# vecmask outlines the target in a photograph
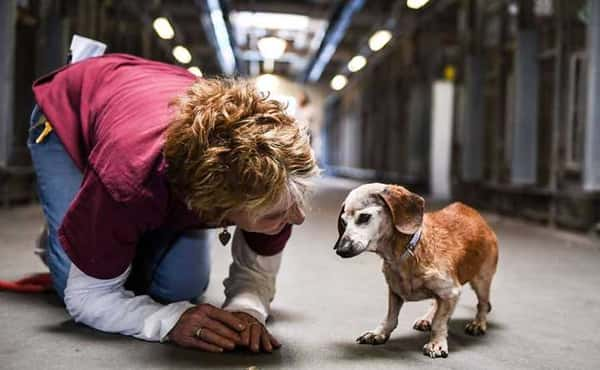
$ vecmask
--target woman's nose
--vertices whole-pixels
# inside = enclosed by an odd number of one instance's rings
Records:
[[[292,224],[299,225],[303,223],[305,219],[305,215],[302,209],[296,204],[294,204],[294,205],[290,211],[288,217],[288,222]]]

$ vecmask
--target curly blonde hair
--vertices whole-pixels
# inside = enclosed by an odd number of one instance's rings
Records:
[[[200,79],[172,103],[176,115],[166,131],[164,155],[168,165],[167,176],[175,192],[184,198],[189,208],[200,214],[206,220],[221,223],[230,211],[243,208],[252,212],[274,204],[284,195],[290,194],[302,207],[310,180],[319,172],[307,135],[301,132],[294,119],[285,113],[285,107],[280,103],[258,92],[252,84],[242,79]]]

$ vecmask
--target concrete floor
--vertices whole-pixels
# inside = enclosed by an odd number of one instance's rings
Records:
[[[500,240],[500,263],[492,291],[493,311],[490,316],[489,332],[485,337],[473,338],[463,334],[463,326],[474,314],[475,296],[466,286],[450,324],[449,358],[432,360],[420,354],[428,335],[410,329],[413,320],[427,309],[428,302],[407,303],[401,312],[398,327],[387,344],[375,347],[354,344],[354,338],[377,324],[386,312],[386,290],[377,256],[365,255],[349,260],[342,260],[333,253],[332,247],[337,235],[336,220],[339,204],[354,183],[340,180],[322,181],[307,223],[295,231],[288,247],[280,275],[270,328],[285,346],[273,355],[238,352],[222,355],[201,353],[162,344],[144,342],[117,335],[104,334],[75,324],[70,320],[56,297],[50,294],[26,295],[0,292],[0,369],[164,369],[187,368],[240,369],[255,366],[260,369],[391,369],[420,367],[446,369],[600,369],[600,279],[600,248],[586,238],[562,232],[552,232],[543,228],[491,216],[487,217]],[[0,278],[12,279],[45,269],[32,253],[32,241],[42,219],[39,207],[30,206],[0,212]],[[222,285],[230,258],[228,250],[214,243],[214,268],[206,301],[219,305],[223,300]]]

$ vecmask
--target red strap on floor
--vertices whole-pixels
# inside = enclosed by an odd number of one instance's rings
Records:
[[[8,281],[0,280],[0,290],[3,290],[17,292],[36,293],[52,291],[53,290],[53,286],[50,274],[48,273],[40,273],[15,281]]]

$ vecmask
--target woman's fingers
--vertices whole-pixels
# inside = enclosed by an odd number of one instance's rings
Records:
[[[281,345],[268,331],[263,324],[262,324],[253,316],[243,312],[233,312],[234,315],[246,323],[246,329],[239,333],[241,339],[235,343],[248,348],[253,352],[258,352],[262,351],[271,353],[275,349],[281,347]]]
[[[183,347],[198,349],[205,351],[218,353],[223,352],[223,348],[194,337],[190,337],[178,343],[178,344]]]
[[[244,322],[236,317],[231,313],[221,309],[215,307],[211,307],[208,311],[207,314],[211,319],[216,320],[222,323],[239,332],[245,329],[246,325]]]
[[[260,339],[262,331],[262,327],[260,325],[256,324],[255,325],[251,325],[250,336],[250,346],[251,351],[255,352],[259,352],[260,348]]]
[[[202,325],[203,328],[207,328],[220,336],[230,340],[238,344],[241,340],[240,334],[232,330],[228,327],[220,322],[209,318],[208,317]]]
[[[276,338],[269,333],[268,333],[270,341],[273,347],[273,348],[277,349],[281,347],[281,345]]]
[[[231,340],[219,335],[208,328],[205,327],[200,330],[199,334],[196,338],[207,343],[224,349],[231,350],[235,349],[235,342]]]
[[[252,327],[247,327],[246,330],[245,330],[240,333],[241,339],[240,343],[244,346],[249,347],[250,343],[250,332]]]
[[[262,330],[261,339],[262,347],[264,351],[269,352],[269,353],[273,351],[273,347],[271,343],[271,341],[269,337],[269,333],[265,330]]]

